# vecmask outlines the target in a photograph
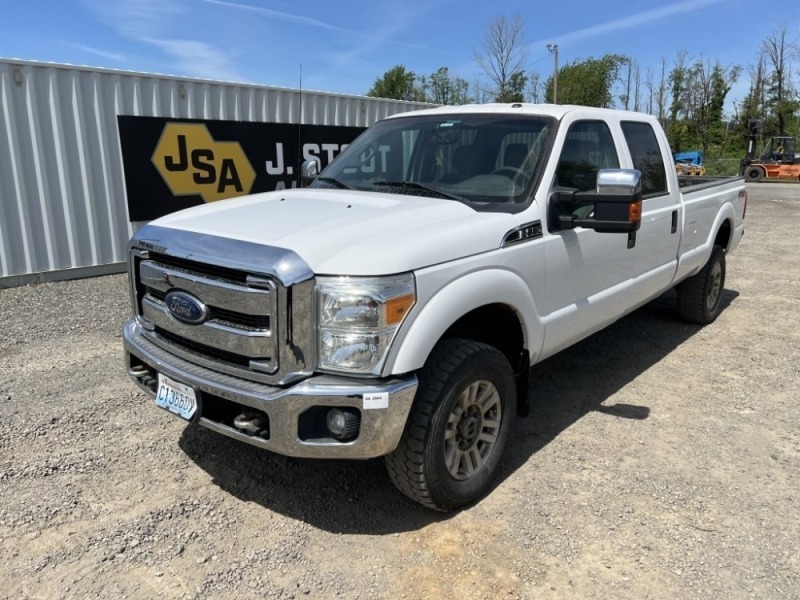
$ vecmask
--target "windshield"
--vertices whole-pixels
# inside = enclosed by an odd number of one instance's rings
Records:
[[[479,210],[511,210],[524,208],[545,162],[554,121],[550,118],[484,114],[459,114],[394,118],[378,123],[363,133],[334,161],[323,171],[311,187],[334,187],[432,197],[462,201]]]

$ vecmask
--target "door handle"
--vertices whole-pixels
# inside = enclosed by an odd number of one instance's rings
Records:
[[[678,211],[676,210],[672,212],[672,218],[671,233],[674,234],[677,232],[678,218]]]

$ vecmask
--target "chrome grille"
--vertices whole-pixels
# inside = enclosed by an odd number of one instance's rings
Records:
[[[138,311],[151,341],[176,354],[201,365],[223,372],[255,381],[268,382],[279,369],[277,341],[278,287],[272,279],[262,276],[256,276],[239,271],[169,256],[150,253],[147,258],[138,261],[136,271],[139,294]],[[165,303],[165,297],[172,289],[192,293],[208,307],[208,318],[200,325],[186,324],[174,318]]]
[[[268,329],[270,317],[267,315],[250,315],[214,306],[212,314],[214,319],[222,323],[234,326],[240,326],[255,329]],[[167,294],[163,291],[150,288],[149,295],[163,303]]]

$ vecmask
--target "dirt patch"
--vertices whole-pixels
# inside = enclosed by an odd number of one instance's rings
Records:
[[[672,292],[534,369],[532,415],[518,421],[503,472],[494,489],[473,508],[446,517],[407,502],[391,485],[380,460],[357,462],[285,460],[184,423],[162,411],[132,385],[122,367],[120,329],[130,310],[124,275],[0,290],[0,582],[0,598],[404,598],[800,598],[800,526],[797,490],[800,479],[800,417],[796,406],[800,387],[800,235],[800,185],[750,185],[747,232],[737,252],[729,258],[724,311],[715,324],[701,329],[678,320]]]

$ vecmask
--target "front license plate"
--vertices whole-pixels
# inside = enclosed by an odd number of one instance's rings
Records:
[[[158,406],[166,409],[178,415],[187,420],[191,419],[197,409],[197,400],[195,390],[188,386],[175,381],[160,373],[158,375],[158,388],[155,401]]]

